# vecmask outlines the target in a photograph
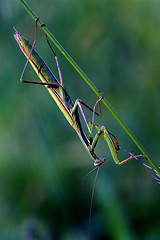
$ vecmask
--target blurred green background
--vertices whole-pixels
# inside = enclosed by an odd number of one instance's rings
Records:
[[[0,59],[1,63],[0,72],[0,240],[21,239],[27,240],[76,239],[84,240],[88,239],[88,221],[91,195],[95,174],[93,173],[81,184],[83,178],[93,167],[93,163],[76,134],[69,125],[44,87],[24,84],[20,84],[19,79],[26,60],[13,37],[14,32],[13,26],[32,43],[34,38],[35,24],[18,0],[0,0]],[[149,1],[143,0],[98,0],[67,0],[41,0],[27,1],[30,6],[89,77],[92,81],[101,91],[152,157],[155,162],[159,163],[160,149],[160,113],[159,109],[160,95],[160,0]],[[147,169],[134,160],[122,166],[115,165],[105,142],[101,139],[96,149],[100,157],[106,157],[107,161],[100,170],[95,190],[90,229],[90,239],[96,240],[101,239],[131,240],[140,239],[151,240],[160,239],[160,230],[159,185],[146,173]],[[57,49],[53,46],[58,56],[65,85],[72,99],[81,98],[92,107],[96,100],[96,96]],[[121,127],[113,118],[106,108],[102,105],[103,115],[101,119],[96,118],[96,122],[104,125],[118,137],[121,146],[136,154],[140,152]],[[46,43],[44,33],[39,29],[36,48],[41,55],[57,76],[57,70],[53,55]],[[39,80],[30,65],[25,73],[25,79],[32,80]],[[122,160],[128,156],[121,152],[118,157]],[[91,119],[92,115],[86,110],[87,118]]]

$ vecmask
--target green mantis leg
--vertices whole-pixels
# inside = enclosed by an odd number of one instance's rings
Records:
[[[119,149],[119,144],[117,139],[115,135],[111,134],[104,126],[96,125],[98,124],[93,124],[94,128],[98,131],[97,132],[94,138],[91,146],[91,150],[89,151],[94,151],[95,148],[99,138],[101,135],[104,138],[107,143],[109,148],[114,161],[115,161],[115,163],[119,165],[122,164],[123,164],[131,160],[131,159],[137,157],[133,155],[132,155],[128,158],[120,162],[118,158],[117,152]],[[102,164],[101,160],[98,160],[94,162],[94,166],[98,166]],[[114,139],[114,142],[113,139],[111,137],[111,135]]]

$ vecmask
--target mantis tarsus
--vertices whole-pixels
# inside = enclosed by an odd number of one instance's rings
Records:
[[[34,48],[36,43],[37,29],[37,20],[36,25],[35,37],[34,41],[33,46],[14,28],[15,32],[14,36],[20,48],[26,57],[27,61],[23,70],[20,80],[21,82],[38,84],[45,85],[45,86],[51,95],[66,118],[70,124],[75,130],[89,154],[94,161],[95,169],[105,162],[105,158],[100,158],[96,155],[95,150],[96,145],[100,136],[102,136],[106,141],[110,150],[112,156],[116,164],[123,164],[132,159],[138,157],[131,154],[130,157],[120,162],[117,155],[117,151],[120,149],[118,141],[115,135],[114,135],[107,130],[107,128],[94,123],[94,115],[100,115],[95,110],[96,107],[100,102],[103,96],[97,100],[93,109],[84,102],[82,100],[78,99],[73,103],[70,97],[64,87],[63,82],[62,76],[59,64],[58,59],[50,44],[48,40],[47,35],[46,36],[47,41],[55,57],[59,75],[60,83],[51,71]],[[39,77],[42,82],[29,81],[23,80],[23,76],[29,61],[30,63]],[[78,109],[79,108],[89,132],[89,136],[87,137],[82,128],[79,116]],[[88,122],[85,115],[82,106],[83,105],[93,112],[92,122]],[[97,129],[97,133],[93,137],[93,128]],[[138,155],[139,157],[144,155]],[[40,26],[43,27],[44,25]]]

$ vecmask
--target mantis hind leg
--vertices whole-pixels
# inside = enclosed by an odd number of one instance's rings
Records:
[[[24,81],[23,78],[25,72],[29,62],[31,55],[36,44],[36,42],[38,27],[37,23],[39,19],[38,17],[35,21],[36,25],[35,34],[34,41],[30,52],[25,65],[20,78],[20,82],[27,82],[29,81]]]
[[[58,58],[51,45],[48,39],[47,34],[44,35],[46,35],[46,39],[49,46],[51,50],[55,57],[56,62],[59,75],[60,81],[60,85],[64,86],[63,85],[63,82],[62,75],[59,63]],[[44,25],[44,24],[40,26],[42,27],[46,25]]]
[[[33,51],[36,44],[38,28],[38,24],[39,18],[38,16],[35,21],[36,26],[35,30],[35,34],[33,44],[30,52],[25,65],[21,75],[20,80],[21,82],[30,83],[36,84],[47,85],[51,87],[58,88],[59,86],[63,86],[63,81],[61,72],[58,60],[58,58],[50,44],[48,38],[46,34],[46,38],[47,42],[55,57],[57,66],[60,79],[60,83],[47,83],[47,82],[45,83],[41,82],[29,81],[23,80],[23,78],[24,74],[29,62],[31,56]],[[41,27],[44,27],[45,25],[46,24],[41,24]],[[41,71],[41,69],[38,70]]]

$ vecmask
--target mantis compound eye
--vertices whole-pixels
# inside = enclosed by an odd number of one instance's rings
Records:
[[[98,167],[103,164],[106,160],[105,158],[99,158],[99,160],[97,160],[94,162],[94,166],[97,167]]]

